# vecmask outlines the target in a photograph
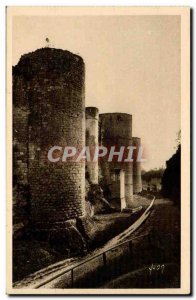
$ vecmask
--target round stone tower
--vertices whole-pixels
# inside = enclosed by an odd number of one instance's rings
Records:
[[[134,155],[133,166],[133,193],[136,194],[142,191],[142,185],[141,168],[141,162],[138,162],[137,159],[137,154],[141,145],[141,139],[137,137],[133,137],[132,140],[132,145],[137,148],[134,150],[136,155]]]
[[[94,107],[86,107],[86,146],[89,147],[91,158],[90,162],[86,161],[86,177],[89,182],[94,184],[98,184],[98,160],[94,161],[93,162],[94,153],[95,155],[95,150],[98,145],[98,119],[99,117],[98,108]]]
[[[65,146],[70,146],[75,147],[79,150],[84,147],[85,139],[85,115],[84,82],[84,63],[81,57],[64,50],[49,48],[43,48],[22,56],[19,62],[13,69],[13,89],[14,115],[17,124],[17,132],[13,134],[16,141],[16,147],[20,148],[25,146],[23,153],[24,166],[20,165],[27,174],[28,181],[30,192],[30,213],[32,221],[37,227],[44,228],[57,227],[62,225],[65,220],[77,217],[83,215],[85,202],[85,164],[81,162],[77,163],[71,160],[62,162],[63,151]],[[53,152],[53,158],[59,158],[58,162],[53,162],[48,159],[48,151],[55,146],[62,147]],[[21,160],[20,155],[17,154],[16,163]],[[25,114],[25,119],[21,114]],[[25,121],[25,127],[22,126]]]
[[[108,148],[108,151],[113,146],[120,149],[121,146],[131,146],[132,140],[132,117],[130,114],[122,113],[107,113],[99,115],[100,123],[100,143],[104,146]],[[119,174],[119,170],[123,170],[125,174],[125,190],[126,206],[129,207],[131,206],[133,197],[133,185],[132,166],[132,162],[119,162],[115,159],[111,162],[104,160],[100,160],[101,174],[105,183],[110,187],[113,176],[115,176],[115,172]]]

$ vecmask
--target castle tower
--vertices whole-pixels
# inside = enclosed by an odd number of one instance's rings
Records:
[[[141,162],[138,162],[137,159],[137,155],[135,155],[133,163],[133,193],[136,194],[142,191],[142,185],[141,168]],[[135,148],[136,146],[136,149],[134,150],[136,153],[137,154],[141,145],[141,139],[137,137],[133,137],[132,139],[132,143]]]
[[[98,109],[95,107],[86,107],[86,146],[89,147],[91,157],[91,161],[86,161],[86,177],[90,183],[97,184],[98,184],[98,160],[94,161],[92,161],[93,159],[95,150],[98,145],[98,117],[99,119]]]
[[[122,146],[131,146],[132,130],[132,117],[130,114],[122,113],[107,113],[99,115],[100,119],[100,140],[101,144],[109,149],[111,146],[115,146],[119,148]],[[100,167],[104,182],[108,185],[109,188],[112,187],[112,181],[114,177],[118,177],[119,170],[123,170],[125,174],[125,192],[126,206],[129,207],[132,205],[133,195],[133,185],[132,166],[132,162],[119,162],[115,160],[110,162],[104,160],[100,162]]]
[[[23,174],[25,182],[28,182],[30,194],[30,213],[32,221],[38,228],[42,228],[59,227],[65,220],[83,215],[85,203],[85,164],[80,162],[78,163],[72,161],[62,162],[63,151],[65,146],[77,147],[77,149],[84,147],[85,139],[85,117],[84,112],[85,108],[84,89],[84,63],[82,58],[69,52],[58,49],[47,48],[43,48],[22,56],[19,62],[13,69],[13,84],[14,138],[16,150],[14,154],[14,163],[16,167],[16,182],[22,180],[21,174]],[[59,162],[51,162],[48,158],[48,151],[54,146],[62,147],[62,151],[57,149],[53,154],[54,157],[60,157]]]

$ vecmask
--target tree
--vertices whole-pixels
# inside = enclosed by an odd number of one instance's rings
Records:
[[[164,168],[160,168],[158,169],[152,169],[148,171],[146,171],[142,170],[142,179],[148,182],[153,178],[162,178],[164,172]]]
[[[182,144],[178,143],[178,147],[175,154],[166,162],[166,168],[162,178],[162,192],[163,196],[171,199],[175,202],[174,203],[180,206],[181,196],[181,145]]]

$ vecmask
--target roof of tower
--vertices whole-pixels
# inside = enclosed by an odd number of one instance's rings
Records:
[[[20,70],[30,71],[30,69],[33,69],[33,71],[39,70],[45,68],[49,69],[52,72],[53,69],[58,70],[62,72],[68,71],[71,65],[73,66],[74,65],[78,66],[79,65],[83,65],[84,63],[83,59],[79,56],[70,52],[70,51],[60,49],[52,48],[44,47],[46,48],[41,48],[29,53],[22,55],[17,65],[13,67],[13,71],[16,72],[20,72]]]

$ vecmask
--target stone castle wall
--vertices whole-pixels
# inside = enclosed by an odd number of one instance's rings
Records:
[[[31,216],[31,220],[39,227],[43,227],[58,226],[67,219],[74,218],[84,214],[85,167],[84,163],[68,162],[62,162],[54,163],[49,161],[47,155],[49,149],[54,146],[74,146],[80,149],[84,147],[85,138],[84,71],[84,64],[81,58],[67,51],[48,48],[43,48],[29,54],[22,56],[18,64],[13,70],[13,116],[14,130],[13,134],[14,144],[14,153],[15,173],[16,183],[22,182],[28,183],[30,192],[31,204],[30,210]],[[56,155],[61,154],[56,151]]]
[[[137,160],[137,156],[138,150],[141,145],[141,139],[137,137],[133,137],[132,139],[132,143],[134,147],[136,147],[136,154],[133,161],[133,193],[136,194],[142,191],[142,185],[141,168],[141,162],[138,162]]]
[[[100,144],[110,149],[111,146],[140,146],[140,138],[132,138],[132,116],[125,113],[110,113],[100,114],[97,107],[85,107],[84,86],[84,63],[81,57],[60,49],[44,48],[22,56],[19,62],[13,69],[13,163],[14,207],[18,208],[14,216],[14,222],[19,222],[28,217],[38,228],[46,229],[60,227],[66,220],[76,218],[85,214],[85,175],[89,183],[98,184],[98,178],[99,170],[104,182],[110,189],[114,184],[113,180],[116,171],[123,170],[125,174],[125,194],[127,207],[132,206],[133,194],[142,190],[141,171],[141,165],[137,162],[118,162],[114,159],[111,163],[104,159],[94,162],[74,162],[70,160],[63,163],[61,159],[57,162],[48,161],[48,150],[54,146],[62,146],[62,151],[56,150],[52,156],[62,158],[64,146],[76,147],[80,151],[86,144],[91,150]]]
[[[106,113],[104,114],[100,114],[100,140],[101,144],[109,149],[112,146],[120,147],[123,146],[131,146],[132,140],[132,116],[128,114],[124,113]],[[133,196],[133,189],[132,162],[120,162],[114,161],[110,162],[102,160],[100,162],[101,173],[104,179],[105,183],[109,186],[111,186],[111,182],[112,176],[111,176],[115,171],[115,169],[121,169],[125,171],[125,192],[126,202],[128,207],[131,205]]]
[[[86,161],[86,177],[89,182],[94,184],[98,184],[98,160],[94,161],[93,160],[95,154],[95,150],[98,145],[98,120],[99,116],[98,109],[95,107],[86,107],[86,144],[89,148],[91,157],[91,161],[90,162]]]

